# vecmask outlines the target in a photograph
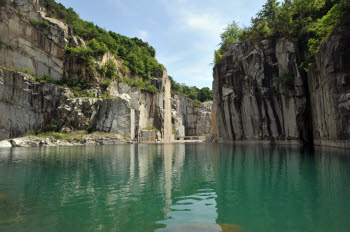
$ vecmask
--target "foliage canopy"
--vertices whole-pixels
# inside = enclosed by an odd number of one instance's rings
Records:
[[[209,101],[213,100],[213,97],[212,90],[211,90],[207,87],[200,89],[194,86],[190,87],[184,84],[177,83],[170,75],[169,78],[171,82],[171,88],[173,92],[182,94],[184,96],[190,99],[195,101],[197,100],[201,102]]]
[[[154,48],[147,43],[138,38],[131,38],[115,33],[111,31],[107,31],[91,22],[83,21],[72,8],[67,8],[60,3],[57,3],[53,0],[40,0],[40,2],[47,10],[48,16],[56,18],[64,22],[72,27],[75,33],[86,41],[88,40],[87,47],[79,47],[75,48],[71,47],[67,47],[66,50],[74,57],[78,58],[78,61],[89,66],[93,59],[106,53],[108,50],[112,52],[114,56],[122,59],[125,65],[135,74],[147,79],[154,75],[158,71],[163,69],[163,66],[155,59],[156,53]]]
[[[159,71],[164,69],[163,65],[159,64],[156,58],[156,52],[154,48],[147,43],[138,38],[130,38],[111,31],[107,31],[91,22],[84,21],[79,16],[72,8],[67,8],[60,3],[56,3],[55,0],[40,0],[41,5],[45,7],[49,17],[56,18],[71,26],[76,34],[88,43],[86,47],[81,46],[77,47],[68,46],[65,48],[68,55],[74,58],[78,63],[86,66],[90,70],[94,69],[100,74],[105,77],[102,86],[108,86],[113,78],[120,78],[117,74],[115,65],[113,61],[108,61],[105,66],[97,67],[94,66],[94,59],[99,57],[109,51],[116,57],[122,60],[123,64],[118,70],[124,75],[130,71],[135,75],[142,77],[134,80],[130,78],[126,77],[121,78],[121,81],[131,86],[137,86],[141,89],[150,92],[160,92],[151,82],[152,77]],[[193,100],[198,100],[202,102],[212,100],[212,91],[208,88],[199,89],[196,87],[189,87],[184,84],[176,83],[170,76],[172,84],[172,90],[180,93]],[[88,95],[86,89],[88,88],[82,80],[74,81],[70,81],[66,78],[61,82],[74,89],[74,95],[79,96]],[[238,34],[234,31],[239,28],[237,23],[236,25],[232,25],[232,29],[227,34],[222,36],[229,39],[224,43],[227,48],[231,42],[235,42],[230,40],[231,36],[238,38]],[[48,26],[42,22],[32,22],[38,27]]]
[[[293,36],[298,38],[302,44],[308,51],[307,64],[304,68],[307,70],[313,56],[318,50],[320,46],[339,24],[349,25],[350,19],[350,0],[284,0],[283,2],[275,0],[267,0],[255,17],[252,18],[250,26],[242,28],[238,26],[237,22],[233,21],[224,31],[221,35],[221,39],[220,48],[214,52],[214,60],[215,64],[219,63],[222,56],[229,48],[232,43],[260,37],[274,36],[285,37]]]

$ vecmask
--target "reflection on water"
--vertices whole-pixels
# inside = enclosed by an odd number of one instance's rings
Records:
[[[192,144],[168,144],[162,145],[141,144],[129,145],[56,148],[5,149],[0,151],[0,231],[241,231],[350,231],[350,156],[346,155],[347,151],[331,149],[318,149],[314,152],[304,151],[294,147],[237,146],[227,145]]]
[[[189,196],[177,197],[174,201],[174,205],[169,208],[172,210],[167,213],[167,219],[162,221],[158,221],[158,223],[167,225],[166,229],[160,229],[156,231],[169,231],[173,231],[175,227],[177,231],[180,227],[183,232],[184,226],[191,226],[192,230],[194,229],[193,226],[194,225],[216,224],[217,213],[216,210],[216,202],[215,200],[217,196],[216,193],[209,189],[207,190],[200,190],[195,194]],[[219,231],[217,230],[210,230],[213,231]],[[201,225],[200,227],[197,229],[201,229]]]

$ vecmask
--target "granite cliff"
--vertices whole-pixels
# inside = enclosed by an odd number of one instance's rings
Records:
[[[121,79],[126,77],[130,80],[137,80],[138,76],[133,74],[128,70],[120,59],[116,57],[109,51],[94,60],[94,66],[103,67],[112,61],[116,67],[116,75],[121,78],[111,80],[107,87],[102,84],[103,79],[97,71],[92,71],[67,54],[67,46],[76,47],[86,47],[87,42],[76,35],[70,26],[57,19],[51,17],[38,0],[0,0],[0,140],[24,136],[30,132],[43,131],[54,125],[61,132],[68,132],[83,130],[91,130],[117,134],[132,140],[136,140],[148,131],[150,136],[142,141],[170,141],[174,139],[173,131],[178,128],[172,124],[172,105],[171,86],[166,69],[152,73],[153,79],[149,80],[156,90],[150,92],[137,86],[130,86]],[[92,86],[88,91],[89,96],[80,97],[74,96],[73,89],[56,83],[67,77],[77,81],[81,79]],[[52,78],[52,82],[45,82],[39,81],[34,78],[44,74]],[[187,105],[195,105],[191,100],[182,99],[177,102],[187,109]],[[196,128],[194,120],[188,130]],[[198,133],[207,133],[207,129]],[[211,125],[204,123],[209,129]],[[196,132],[188,132],[192,135]]]
[[[307,53],[300,47],[298,39],[288,38],[278,38],[272,37],[261,39],[254,39],[233,44],[214,68],[213,92],[214,96],[214,112],[216,120],[216,127],[213,131],[220,142],[259,142],[309,144],[324,145],[350,148],[350,93],[349,70],[350,60],[349,56],[350,42],[350,37],[346,32],[346,28],[341,28],[325,41],[315,56],[315,62],[307,73],[300,67],[302,58]]]

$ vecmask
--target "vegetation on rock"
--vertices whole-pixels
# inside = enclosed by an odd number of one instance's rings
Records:
[[[67,8],[60,3],[57,3],[53,0],[40,0],[40,2],[47,10],[48,16],[56,18],[64,22],[72,27],[75,33],[86,41],[88,40],[87,47],[79,47],[75,48],[70,46],[66,48],[67,52],[72,56],[77,58],[79,62],[87,65],[87,66],[91,65],[91,60],[101,55],[105,54],[108,50],[112,52],[114,56],[121,59],[126,66],[130,69],[133,74],[138,75],[145,79],[151,78],[158,71],[163,70],[163,66],[155,59],[156,53],[154,48],[147,43],[138,38],[130,38],[101,28],[93,23],[82,20],[72,8]]]
[[[308,52],[306,60],[304,61],[303,68],[307,71],[312,62],[312,57],[318,50],[320,46],[339,24],[344,24],[348,25],[350,21],[350,0],[284,0],[282,3],[277,0],[267,0],[262,9],[256,16],[251,19],[251,26],[242,28],[238,26],[237,22],[233,21],[224,31],[221,35],[221,39],[220,48],[214,52],[214,63],[218,64],[222,56],[229,48],[232,43],[249,39],[271,36],[286,37],[295,37],[300,40],[301,46],[305,47]]]
[[[91,84],[82,79],[73,79],[65,77],[64,77],[59,81],[56,83],[66,88],[70,88],[74,96],[72,97],[94,97],[96,96],[92,93],[88,91],[92,86],[91,85]]]
[[[39,82],[41,82],[54,83],[53,79],[49,76],[45,74],[42,75],[34,78],[32,80]]]
[[[40,2],[46,9],[48,17],[52,17],[60,20],[71,26],[76,34],[87,42],[87,47],[81,46],[76,47],[71,45],[65,46],[66,53],[69,57],[74,58],[77,63],[85,66],[88,72],[95,71],[106,79],[101,83],[102,87],[107,87],[114,78],[119,79],[123,82],[131,86],[137,86],[142,90],[154,93],[159,91],[150,81],[158,72],[164,69],[163,65],[159,64],[155,58],[157,53],[154,48],[147,43],[138,38],[129,38],[111,31],[107,31],[91,22],[83,21],[72,8],[67,8],[60,3],[56,3],[55,0],[40,0]],[[195,87],[189,87],[183,84],[179,84],[172,79],[172,90],[181,93],[192,100],[207,101],[212,100],[212,91],[208,88],[199,89]],[[109,51],[117,58],[122,60],[123,64],[119,69],[119,73],[124,76],[131,74],[142,77],[134,79],[126,77],[121,78],[117,73],[117,69],[113,61],[109,60],[105,66],[99,66],[94,64],[94,60],[99,58],[108,52]],[[73,85],[70,82],[69,87],[73,87],[74,94],[79,96],[87,94],[81,91],[82,87]],[[47,27],[48,23],[42,20],[38,21],[33,21],[32,24],[37,28]]]
[[[153,85],[152,86],[151,80],[149,80],[145,81],[141,78],[132,79],[127,77],[123,77],[122,80],[122,82],[130,86],[135,86],[139,88],[141,90],[153,93],[161,92]]]
[[[37,20],[39,21],[34,20],[30,20],[30,22],[36,29],[41,30],[46,29],[44,28],[49,28],[50,26],[51,25],[47,22],[43,20]],[[23,11],[22,14],[20,15],[23,15]]]

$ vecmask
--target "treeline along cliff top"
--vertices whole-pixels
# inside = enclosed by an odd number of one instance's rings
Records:
[[[307,56],[301,66],[307,71],[312,62],[312,57],[318,50],[320,46],[333,32],[340,24],[345,25],[349,25],[350,19],[350,0],[284,0],[283,2],[275,0],[268,0],[256,16],[251,18],[251,24],[247,27],[240,27],[237,22],[233,21],[225,30],[221,35],[221,41],[219,49],[214,52],[214,63],[219,63],[222,56],[229,48],[231,44],[237,42],[255,38],[272,36],[279,37],[295,37],[299,39],[300,45],[308,51]]]
[[[156,52],[154,48],[147,43],[138,38],[130,38],[111,31],[107,31],[91,22],[84,21],[79,16],[72,8],[67,8],[63,5],[52,0],[40,0],[41,5],[45,7],[47,12],[47,16],[58,19],[69,25],[74,31],[76,35],[87,41],[87,46],[81,46],[77,47],[71,46],[66,46],[66,51],[68,55],[75,58],[77,62],[86,66],[88,71],[96,71],[101,75],[105,77],[104,85],[108,85],[113,78],[121,79],[124,83],[133,86],[137,86],[146,91],[155,92],[158,90],[152,84],[150,80],[158,73],[164,69],[163,65],[156,60]],[[199,89],[195,87],[189,87],[184,84],[180,84],[172,79],[172,90],[185,96],[193,100],[207,101],[212,99],[212,94],[209,88]],[[123,65],[119,68],[124,77],[120,77],[116,72],[116,68],[114,62],[108,62],[105,66],[97,67],[94,64],[94,60],[110,51],[116,58],[122,60]],[[45,27],[46,21],[40,21],[38,22],[31,22],[38,27]],[[135,80],[125,77],[130,74],[140,77]],[[68,80],[70,86],[79,86],[80,83],[70,83]]]

